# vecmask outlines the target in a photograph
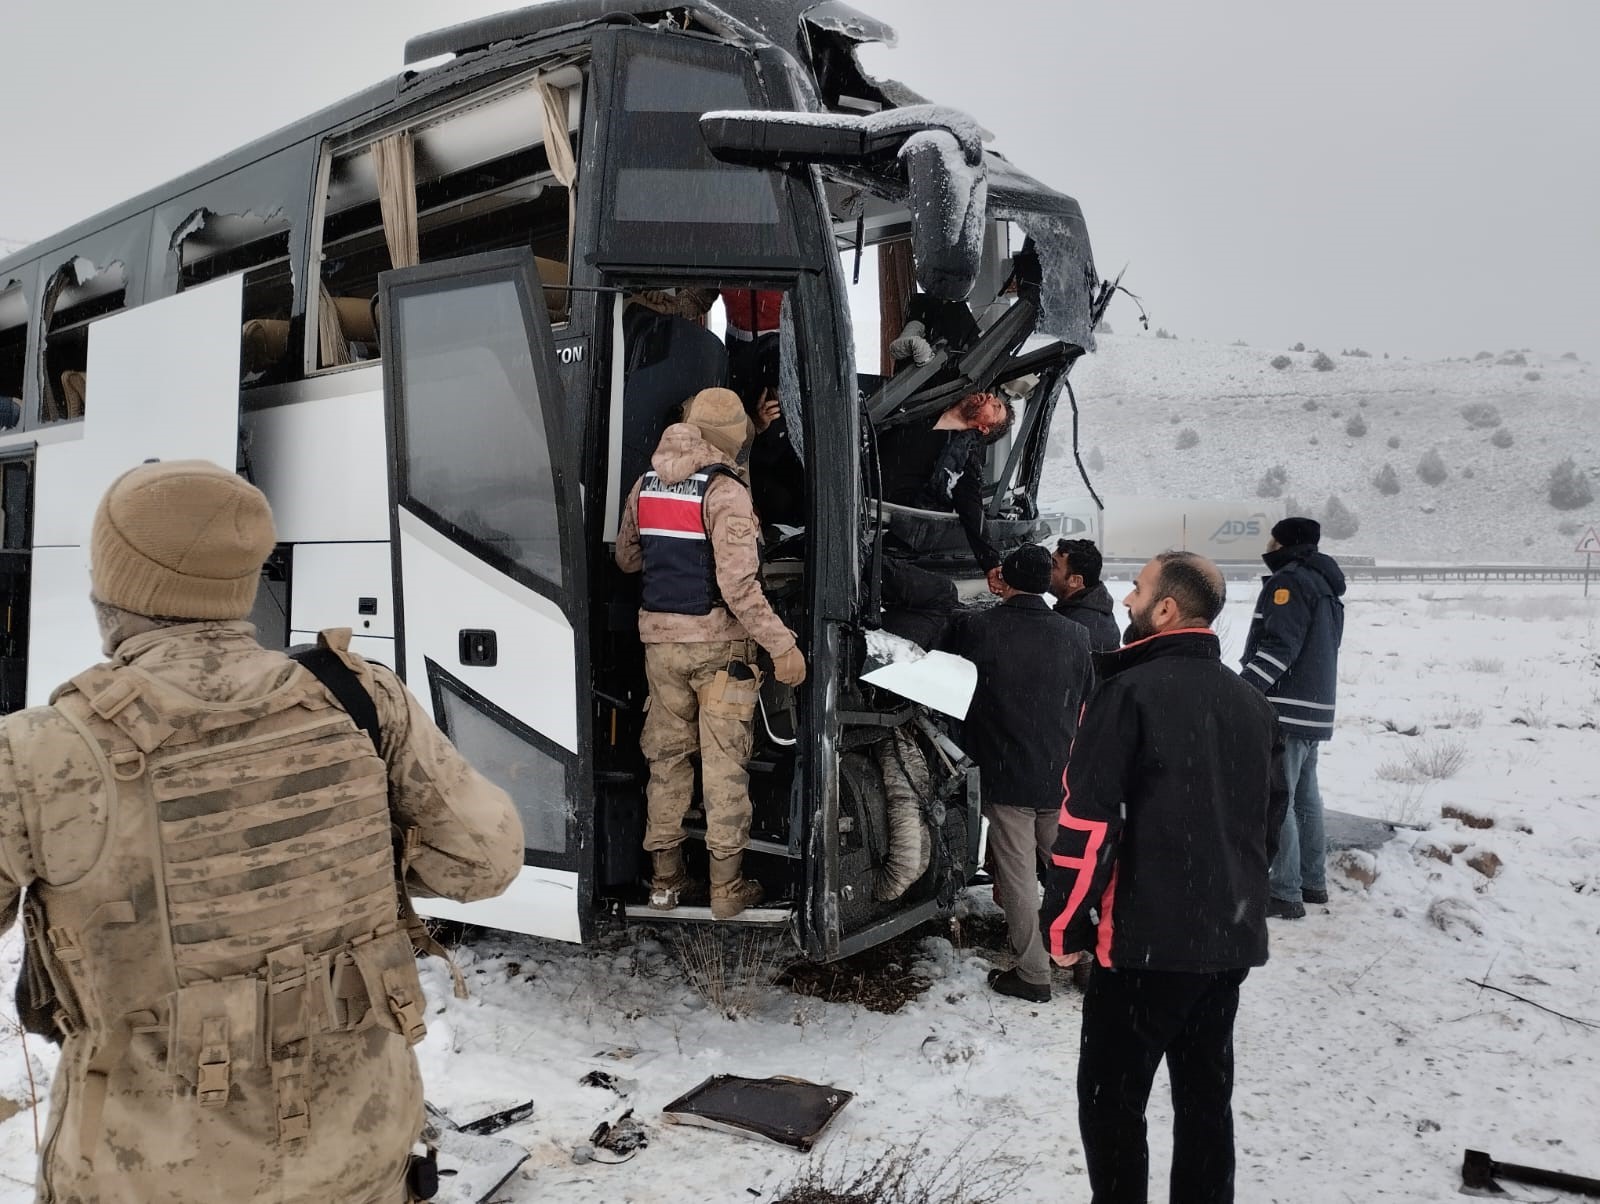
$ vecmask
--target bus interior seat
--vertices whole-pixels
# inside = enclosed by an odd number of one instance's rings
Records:
[[[289,351],[290,323],[287,319],[251,319],[243,324],[241,332],[241,365],[246,374],[262,372],[280,362]]]
[[[80,370],[69,370],[63,372],[60,377],[61,397],[67,420],[83,417],[85,412],[86,392],[86,373]]]
[[[627,372],[624,396],[620,478],[624,489],[629,489],[648,467],[651,457],[666,427],[680,418],[681,408],[699,390],[722,385],[726,378],[726,350],[720,339],[693,321],[656,312],[644,306],[632,304],[624,312],[624,344]]]
[[[566,263],[536,255],[535,262],[540,281],[545,286],[544,297],[548,317],[554,323],[565,322],[567,318],[570,294],[567,288],[570,281],[569,267]]]

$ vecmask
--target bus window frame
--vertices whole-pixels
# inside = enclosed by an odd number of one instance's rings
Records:
[[[82,420],[63,417],[45,421],[43,410],[47,396],[55,396],[54,389],[47,395],[48,347],[50,336],[82,329],[86,331],[103,318],[142,306],[147,300],[149,246],[152,222],[151,211],[145,210],[52,251],[38,261],[39,292],[31,322],[38,328],[32,374],[37,391],[32,412],[33,426],[44,428]],[[46,312],[45,299],[58,275],[80,258],[93,264],[97,276],[120,262],[124,275],[123,301],[116,309],[51,330],[55,304]]]
[[[579,178],[591,180],[582,226],[591,262],[607,277],[767,277],[791,280],[798,273],[819,266],[799,236],[796,190],[810,185],[808,172],[760,169],[772,182],[777,217],[770,229],[781,244],[780,254],[756,254],[740,246],[721,256],[702,243],[707,222],[623,223],[614,217],[618,173],[636,162],[627,156],[625,94],[628,78],[625,68],[631,59],[651,57],[676,65],[724,67],[714,61],[720,55],[739,66],[751,108],[788,108],[797,102],[784,83],[788,78],[763,56],[741,47],[685,33],[666,38],[652,31],[621,28],[596,31],[593,39],[590,86],[605,103],[593,105],[592,136],[581,160]],[[630,248],[627,255],[609,253],[621,244]]]
[[[488,85],[473,79],[459,92],[423,110],[399,117],[387,112],[375,123],[369,114],[357,122],[310,140],[315,158],[304,254],[298,262],[304,263],[304,327],[301,342],[302,375],[308,379],[367,368],[382,360],[365,360],[339,365],[321,365],[317,334],[321,291],[311,285],[322,281],[329,192],[333,163],[338,158],[370,151],[380,140],[402,131],[414,134],[522,89],[532,87],[540,75],[571,67],[583,76],[578,86],[576,125],[569,110],[569,135],[578,139],[579,183],[584,178],[582,142],[591,77],[589,56],[567,53],[550,59],[520,64],[508,75]],[[579,221],[568,208],[569,284],[576,283],[575,236]],[[569,304],[566,321],[551,324],[556,331],[573,325],[573,306]],[[418,266],[454,260],[423,260]],[[542,132],[539,140],[526,146],[543,145]],[[549,172],[531,178],[541,181]]]
[[[14,281],[20,290],[25,310],[23,343],[24,347],[22,395],[17,399],[22,408],[18,422],[8,430],[0,431],[0,439],[37,428],[38,386],[36,360],[41,348],[39,314],[41,261],[35,260],[0,271],[0,287],[9,287]]]

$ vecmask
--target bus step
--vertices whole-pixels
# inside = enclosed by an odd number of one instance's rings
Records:
[[[639,920],[728,924],[739,924],[761,927],[780,927],[788,924],[792,918],[791,909],[775,907],[752,908],[729,920],[716,920],[707,906],[681,906],[669,911],[658,910],[642,904],[625,905],[624,913],[629,920]]]

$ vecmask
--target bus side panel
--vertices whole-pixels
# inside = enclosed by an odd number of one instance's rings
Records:
[[[414,900],[418,912],[428,917],[462,922],[512,932],[520,932],[573,943],[582,942],[578,897],[579,881],[577,872],[525,865],[518,876],[504,893],[494,898],[463,904],[440,898],[418,898]]]
[[[146,460],[206,459],[231,469],[236,465],[238,444],[238,387],[242,277],[235,276],[96,321],[88,331],[88,392],[79,437],[41,441],[36,458],[34,557],[27,698],[31,706],[44,703],[55,686],[101,658],[97,626],[89,603],[88,542],[94,511],[107,486],[122,473]]]
[[[266,493],[272,505],[280,543],[380,541],[387,543],[390,537],[387,456],[381,371],[377,366],[323,378],[344,391],[255,410],[245,416],[252,479]],[[313,392],[307,384],[292,386],[291,397]]]
[[[89,599],[90,581],[87,547],[36,547],[32,555],[28,672],[26,698],[27,706],[45,705],[54,688],[103,658],[97,621]]]

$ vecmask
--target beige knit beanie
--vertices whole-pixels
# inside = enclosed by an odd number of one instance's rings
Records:
[[[689,401],[684,410],[684,421],[698,427],[706,440],[733,460],[737,460],[742,450],[753,436],[753,425],[747,415],[737,394],[727,388],[709,388],[699,392]]]
[[[145,463],[123,474],[110,486],[96,510],[91,535],[91,570],[94,595],[103,602],[142,615],[167,618],[240,619],[251,613],[261,567],[277,541],[269,505],[263,493],[237,475],[206,460]]]

